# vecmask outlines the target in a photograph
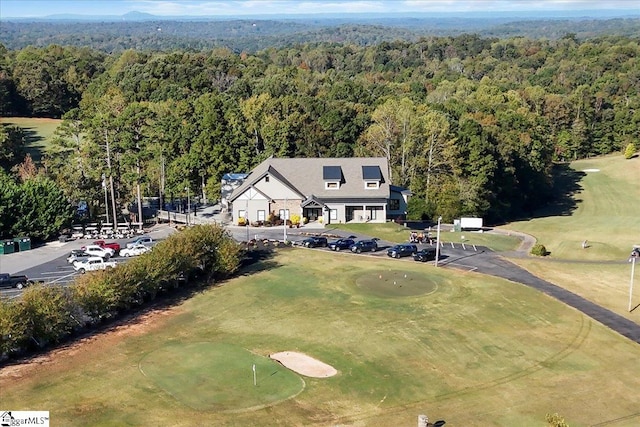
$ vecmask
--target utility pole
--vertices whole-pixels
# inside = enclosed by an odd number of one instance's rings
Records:
[[[140,180],[141,174],[140,161],[139,156],[136,160],[136,170],[137,174],[136,187],[136,192],[138,204],[138,222],[139,230],[143,230],[143,223],[142,204],[141,197]],[[139,146],[136,142],[136,148],[139,149]]]
[[[104,133],[107,155],[107,165],[109,172],[109,177],[110,189],[112,196],[113,221],[113,230],[115,231],[117,228],[117,217],[116,208],[114,187],[112,169],[111,165],[110,152],[110,148],[107,130],[105,128]]]

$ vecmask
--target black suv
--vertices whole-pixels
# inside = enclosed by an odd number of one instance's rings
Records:
[[[435,260],[436,256],[436,248],[430,247],[429,248],[425,248],[413,254],[414,261],[425,262],[432,260]]]
[[[359,241],[354,243],[350,248],[352,252],[359,253],[366,251],[370,251],[373,252],[377,251],[378,247],[376,241],[372,240],[361,240]]]
[[[339,239],[339,240],[329,243],[328,247],[332,250],[335,251],[339,251],[343,249],[347,249],[356,242],[353,241],[355,240],[349,239]]]
[[[413,244],[400,244],[387,249],[387,255],[394,258],[399,258],[401,257],[410,256],[418,251],[417,246]]]
[[[327,238],[325,237],[314,236],[307,238],[302,241],[302,245],[309,248],[322,247],[327,247],[328,245]]]

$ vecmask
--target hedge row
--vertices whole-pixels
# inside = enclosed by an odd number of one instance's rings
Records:
[[[12,355],[59,342],[77,330],[85,328],[128,311],[156,298],[159,293],[167,292],[196,283],[206,283],[232,275],[238,269],[241,259],[242,247],[233,240],[223,228],[215,225],[199,225],[184,230],[157,244],[153,250],[113,269],[79,276],[70,287],[38,285],[27,288],[19,299],[0,301],[0,361]]]

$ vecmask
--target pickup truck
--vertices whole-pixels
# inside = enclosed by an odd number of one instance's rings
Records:
[[[25,287],[29,283],[29,279],[24,275],[13,275],[2,273],[0,276],[0,288],[14,288],[21,289]]]
[[[93,256],[83,261],[77,261],[73,263],[74,270],[82,274],[86,272],[91,271],[104,270],[110,268],[115,268],[117,264],[115,261],[106,261],[101,257]]]
[[[107,242],[103,240],[98,240],[93,242],[93,245],[96,245],[102,248],[108,248],[113,249],[114,253],[118,253],[120,251],[121,247],[119,243],[115,242]]]

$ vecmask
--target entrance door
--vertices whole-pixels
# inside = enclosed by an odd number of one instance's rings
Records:
[[[309,222],[316,221],[322,214],[322,209],[320,208],[304,208],[303,212],[303,216],[307,218]]]

